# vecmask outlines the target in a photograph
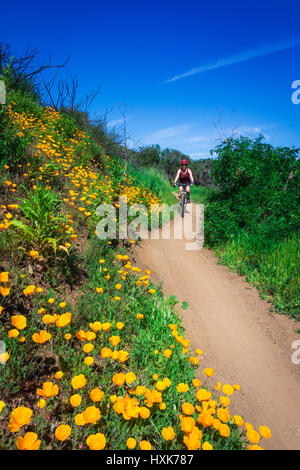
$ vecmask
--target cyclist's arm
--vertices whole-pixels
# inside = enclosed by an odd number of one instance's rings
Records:
[[[179,178],[180,170],[178,170],[176,177],[174,181],[174,184],[176,184]]]
[[[193,175],[191,170],[189,168],[190,180],[191,178],[191,183],[194,184],[194,180]]]

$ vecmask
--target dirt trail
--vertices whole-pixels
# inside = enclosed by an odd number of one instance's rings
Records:
[[[239,383],[241,390],[232,395],[230,409],[236,414],[240,414],[257,429],[259,425],[269,426],[272,432],[272,439],[261,441],[264,449],[300,449],[300,366],[292,363],[291,356],[294,351],[291,346],[294,340],[299,339],[299,335],[295,333],[296,323],[284,316],[274,313],[270,314],[270,304],[261,300],[257,291],[242,278],[225,267],[217,264],[217,260],[213,253],[204,248],[198,251],[186,251],[186,239],[176,240],[172,237],[174,226],[181,219],[177,214],[171,224],[171,240],[153,239],[144,240],[133,251],[134,262],[141,268],[149,268],[152,272],[151,279],[163,283],[164,292],[169,295],[174,294],[181,301],[188,301],[189,309],[179,311],[192,349],[199,348],[203,350],[200,365],[202,371],[204,367],[212,367],[215,371],[214,377],[209,379],[213,385],[218,381],[231,384]],[[195,222],[195,206],[188,205],[186,219]],[[203,380],[204,376],[200,370],[199,378]]]

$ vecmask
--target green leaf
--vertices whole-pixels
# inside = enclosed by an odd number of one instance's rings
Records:
[[[176,297],[175,295],[171,295],[168,299],[169,303],[174,305],[178,303],[179,303],[179,302]]]
[[[185,310],[189,307],[189,304],[185,301],[183,301],[181,307],[184,311]]]
[[[28,230],[28,226],[20,221],[15,219],[11,223],[11,225],[19,229],[26,230]]]
[[[53,247],[54,253],[56,253],[57,247],[57,240],[54,238],[48,238],[44,240],[46,241],[46,242]]]

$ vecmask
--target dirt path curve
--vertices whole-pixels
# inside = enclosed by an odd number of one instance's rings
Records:
[[[200,347],[203,351],[200,364],[201,370],[205,367],[212,367],[215,371],[214,377],[209,379],[213,385],[218,381],[231,384],[239,383],[242,389],[232,396],[230,408],[236,414],[240,414],[257,429],[259,425],[269,426],[272,432],[272,439],[262,441],[264,449],[300,449],[300,366],[292,363],[291,356],[294,351],[291,346],[294,340],[299,339],[299,335],[295,333],[296,323],[282,315],[270,313],[269,304],[261,300],[257,291],[242,278],[225,267],[217,264],[217,260],[213,253],[204,248],[198,251],[187,251],[185,247],[186,239],[174,240],[172,236],[170,240],[143,240],[133,251],[133,259],[138,266],[152,270],[152,279],[163,283],[164,292],[169,295],[174,294],[181,301],[187,301],[190,307],[186,310],[179,311],[192,349]],[[195,209],[188,205],[188,213],[185,218],[195,219]],[[180,218],[178,214],[171,223],[171,235]],[[199,369],[199,378],[203,380],[203,374]]]

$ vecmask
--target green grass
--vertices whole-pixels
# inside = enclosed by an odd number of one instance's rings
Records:
[[[128,170],[128,174],[134,178],[137,185],[141,187],[145,187],[149,189],[157,195],[161,199],[162,203],[171,206],[179,201],[174,194],[174,188],[169,182],[165,175],[160,171],[155,168],[144,168],[134,169],[129,166]],[[172,212],[170,213],[171,219],[174,217],[174,213]],[[162,218],[160,213],[160,226],[162,222]]]
[[[254,234],[241,232],[236,238],[217,248],[216,253],[220,258],[221,262],[241,274],[246,276],[247,280],[257,287],[263,298],[272,301],[277,310],[281,313],[285,313],[299,321],[300,321],[300,300],[299,277],[299,237],[295,234],[281,241],[276,243],[271,240],[267,240]]]
[[[204,204],[206,201],[208,196],[212,193],[213,189],[209,187],[192,185],[194,186],[191,187],[191,198],[192,202],[197,203]]]

